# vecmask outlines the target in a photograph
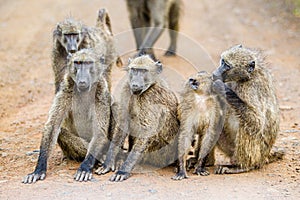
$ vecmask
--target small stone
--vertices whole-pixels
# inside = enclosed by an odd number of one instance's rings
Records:
[[[157,190],[153,189],[152,189],[147,190],[151,193],[157,193]]]
[[[2,157],[7,157],[8,155],[8,153],[3,152],[2,155]]]

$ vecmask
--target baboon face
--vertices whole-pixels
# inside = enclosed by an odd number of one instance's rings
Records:
[[[63,22],[58,24],[56,29],[56,33],[58,37],[58,39],[61,44],[66,50],[69,53],[74,53],[77,51],[78,51],[80,45],[83,39],[85,31],[84,30],[84,29],[80,23],[75,21],[72,19],[67,19]]]
[[[210,92],[212,83],[212,77],[208,73],[204,71],[200,71],[195,75],[189,78],[186,84],[186,87],[190,88],[195,92],[199,94],[205,94],[209,92]]]
[[[154,62],[148,55],[145,55],[138,57],[131,61],[127,69],[129,77],[129,83],[132,94],[139,95],[146,91],[149,87],[155,84],[158,74],[161,73],[162,69],[162,64],[159,62]]]
[[[97,56],[90,50],[85,49],[80,51],[79,51],[74,54],[70,57],[68,58],[69,62],[68,61],[70,75],[76,84],[77,88],[79,92],[90,91],[91,88],[94,83],[96,83],[101,75],[101,67],[98,65],[103,64],[102,58],[99,60],[97,60]]]
[[[243,82],[247,81],[252,78],[251,77],[255,69],[255,61],[253,53],[247,49],[242,47],[241,45],[233,47],[232,48],[222,53],[220,61],[220,66],[213,73],[214,80],[215,79],[223,79],[224,82],[236,81],[237,82]]]

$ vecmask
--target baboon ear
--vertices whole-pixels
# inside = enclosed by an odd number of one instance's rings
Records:
[[[162,70],[163,66],[162,63],[159,61],[158,60],[155,64],[157,68],[157,72],[158,74],[162,72],[163,68]]]
[[[255,61],[250,61],[252,62],[249,62],[248,66],[248,70],[246,70],[250,73],[254,71],[255,67]]]
[[[85,37],[88,32],[88,31],[87,27],[82,27],[81,32],[82,36]]]
[[[59,23],[57,23],[56,28],[57,29],[53,32],[60,36],[62,35],[62,29]]]

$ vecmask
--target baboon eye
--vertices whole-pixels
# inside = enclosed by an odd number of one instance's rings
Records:
[[[254,71],[255,67],[255,61],[251,61],[253,62],[250,62],[248,66],[248,70],[246,70],[250,73]]]
[[[67,41],[66,37],[64,37],[63,42],[66,43],[67,43]]]
[[[137,74],[138,71],[136,70],[138,69],[132,68],[131,70],[133,74]]]
[[[78,44],[80,40],[78,36],[76,40]]]
[[[221,62],[222,65],[226,71],[230,70],[232,67],[226,63],[224,59],[222,59]]]

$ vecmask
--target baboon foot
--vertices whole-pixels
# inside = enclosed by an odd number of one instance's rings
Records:
[[[181,180],[189,177],[187,176],[186,172],[179,172],[175,174],[172,178],[174,180]]]
[[[22,183],[27,184],[35,183],[36,181],[40,180],[44,180],[46,176],[46,173],[47,172],[43,171],[38,172],[36,171],[27,175],[23,178]]]
[[[200,175],[203,176],[208,176],[210,174],[208,170],[204,167],[202,167],[204,168],[200,167],[196,169],[195,168],[194,174]]]
[[[175,56],[176,56],[176,52],[171,50],[167,50],[164,55],[168,57]]]
[[[218,166],[217,166],[215,170],[215,174],[235,174],[247,172],[255,168],[251,167],[253,168],[242,168],[232,165],[220,165]]]
[[[82,167],[80,167],[77,171],[75,175],[74,174],[74,178],[75,180],[80,182],[85,181],[85,182],[91,180],[92,178],[92,171],[88,169],[82,169]]]
[[[125,180],[129,178],[130,174],[131,173],[121,171],[117,171],[114,175],[113,174],[109,180],[113,182],[120,182]]]
[[[109,165],[103,164],[102,166],[98,167],[98,168],[95,172],[96,174],[101,175],[105,174],[111,171],[115,171],[115,169],[114,165]]]

